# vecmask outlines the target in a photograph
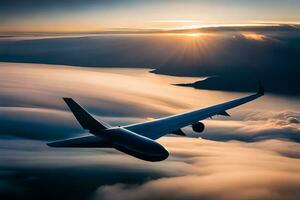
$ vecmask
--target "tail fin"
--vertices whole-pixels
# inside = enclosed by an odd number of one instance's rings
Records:
[[[92,131],[100,130],[109,128],[109,125],[106,124],[97,120],[89,113],[71,98],[66,98],[64,97],[63,99],[70,109],[82,127],[85,129]]]

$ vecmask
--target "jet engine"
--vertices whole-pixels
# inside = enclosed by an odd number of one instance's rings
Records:
[[[198,122],[192,125],[193,132],[194,131],[200,133],[204,131],[205,127],[205,126],[202,122]]]

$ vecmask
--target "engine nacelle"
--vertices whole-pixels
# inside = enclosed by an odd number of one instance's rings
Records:
[[[200,133],[204,131],[205,127],[205,126],[202,122],[198,122],[192,125],[193,132],[194,131]]]

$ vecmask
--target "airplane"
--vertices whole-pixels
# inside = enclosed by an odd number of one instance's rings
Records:
[[[193,130],[196,132],[202,132],[205,128],[204,124],[200,121],[213,116],[218,115],[231,116],[225,111],[254,100],[264,95],[264,89],[260,82],[259,84],[258,91],[254,94],[227,102],[205,108],[161,118],[151,121],[122,126],[113,127],[106,123],[95,119],[90,113],[83,108],[71,98],[64,97],[63,99],[82,127],[84,129],[89,130],[90,135],[47,143],[48,146],[53,147],[69,147],[92,148],[114,148],[119,151],[125,153],[142,160],[154,162],[164,160],[169,157],[169,153],[162,145],[155,141],[157,139],[168,134],[185,135],[181,128],[191,125]]]

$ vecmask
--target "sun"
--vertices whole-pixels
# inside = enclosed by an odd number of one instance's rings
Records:
[[[179,35],[190,37],[197,37],[202,36],[207,34],[201,33],[183,33]]]

